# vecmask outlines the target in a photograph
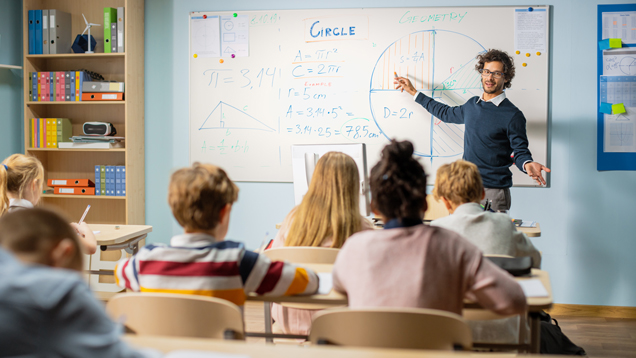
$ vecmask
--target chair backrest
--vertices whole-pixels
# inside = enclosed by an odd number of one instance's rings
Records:
[[[123,323],[128,330],[140,335],[151,335],[185,337],[228,339],[244,339],[244,330],[242,312],[238,306],[226,300],[216,298],[181,294],[149,293],[123,293],[115,296],[106,304],[107,311],[114,320]]]
[[[263,251],[266,256],[272,260],[283,261],[287,261],[292,263],[305,264],[333,264],[340,250],[339,249],[319,247],[297,247],[283,247],[271,249]]]
[[[472,337],[470,328],[460,315],[440,310],[411,308],[383,308],[355,309],[345,308],[339,309],[327,310],[320,312],[314,317],[309,337],[312,344],[318,344],[323,343],[350,346],[381,348],[431,349],[446,350],[470,350],[472,346]]]

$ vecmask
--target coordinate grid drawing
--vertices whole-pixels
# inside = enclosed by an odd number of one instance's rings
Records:
[[[236,14],[250,27],[244,37],[250,41],[241,56],[199,56],[198,49],[205,52],[215,41],[206,37],[218,26],[218,45],[230,45],[223,33],[229,31],[223,24],[233,14],[218,12],[197,12],[191,14],[190,79],[190,161],[212,162],[226,169],[234,181],[291,181],[291,144],[323,144],[366,143],[368,168],[372,167],[379,158],[381,150],[392,138],[412,141],[431,182],[439,165],[462,158],[464,126],[441,122],[416,103],[412,96],[394,89],[394,74],[409,78],[418,90],[438,101],[455,106],[482,94],[481,75],[475,70],[476,56],[494,47],[514,54],[514,7],[490,7],[486,8],[413,8],[256,11]],[[516,56],[517,75],[506,95],[526,116],[531,147],[535,160],[547,162],[547,81],[548,53],[541,56]],[[494,15],[501,19],[501,35],[492,37],[483,27],[483,17]],[[513,169],[515,184],[532,185],[531,181]],[[216,19],[218,25],[200,24],[207,18]]]

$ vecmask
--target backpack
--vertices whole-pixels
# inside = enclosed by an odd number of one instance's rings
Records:
[[[586,354],[583,348],[574,344],[562,331],[558,324],[557,320],[552,318],[549,314],[541,311],[540,316],[541,321],[540,352],[542,354],[576,355],[585,356]]]

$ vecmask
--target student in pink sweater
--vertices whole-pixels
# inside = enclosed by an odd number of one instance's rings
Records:
[[[380,215],[385,223],[385,230],[374,230],[357,233],[348,239],[339,254],[333,269],[334,290],[347,294],[350,307],[413,307],[439,309],[461,314],[465,296],[476,301],[486,308],[500,314],[520,314],[526,311],[526,299],[521,288],[510,275],[483,257],[479,249],[454,232],[441,228],[424,225],[421,218],[426,210],[426,175],[422,166],[413,156],[413,146],[409,141],[398,142],[394,140],[382,150],[382,159],[372,168],[370,181],[373,211]]]
[[[287,246],[306,246],[336,248],[340,248],[348,237],[359,231],[373,229],[372,223],[360,214],[359,203],[359,177],[357,165],[349,155],[339,152],[328,152],[318,160],[309,188],[301,203],[290,212],[282,223],[281,227],[272,244],[272,248]],[[308,335],[312,318],[318,310],[289,308],[276,304],[272,304],[272,317],[275,321],[275,329],[287,334],[295,334]]]

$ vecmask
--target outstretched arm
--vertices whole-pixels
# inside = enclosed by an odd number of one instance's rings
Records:
[[[543,165],[539,163],[535,162],[528,162],[523,166],[528,175],[533,179],[540,185],[546,185],[546,182],[542,175],[542,171],[551,172],[551,170]]]
[[[420,92],[419,94],[409,79],[402,77],[396,77],[394,81],[396,88],[402,92],[405,91],[414,97],[417,94],[415,101],[421,105],[430,113],[437,118],[444,122],[449,123],[463,124],[463,111],[462,106],[452,107],[440,102],[436,101]]]

